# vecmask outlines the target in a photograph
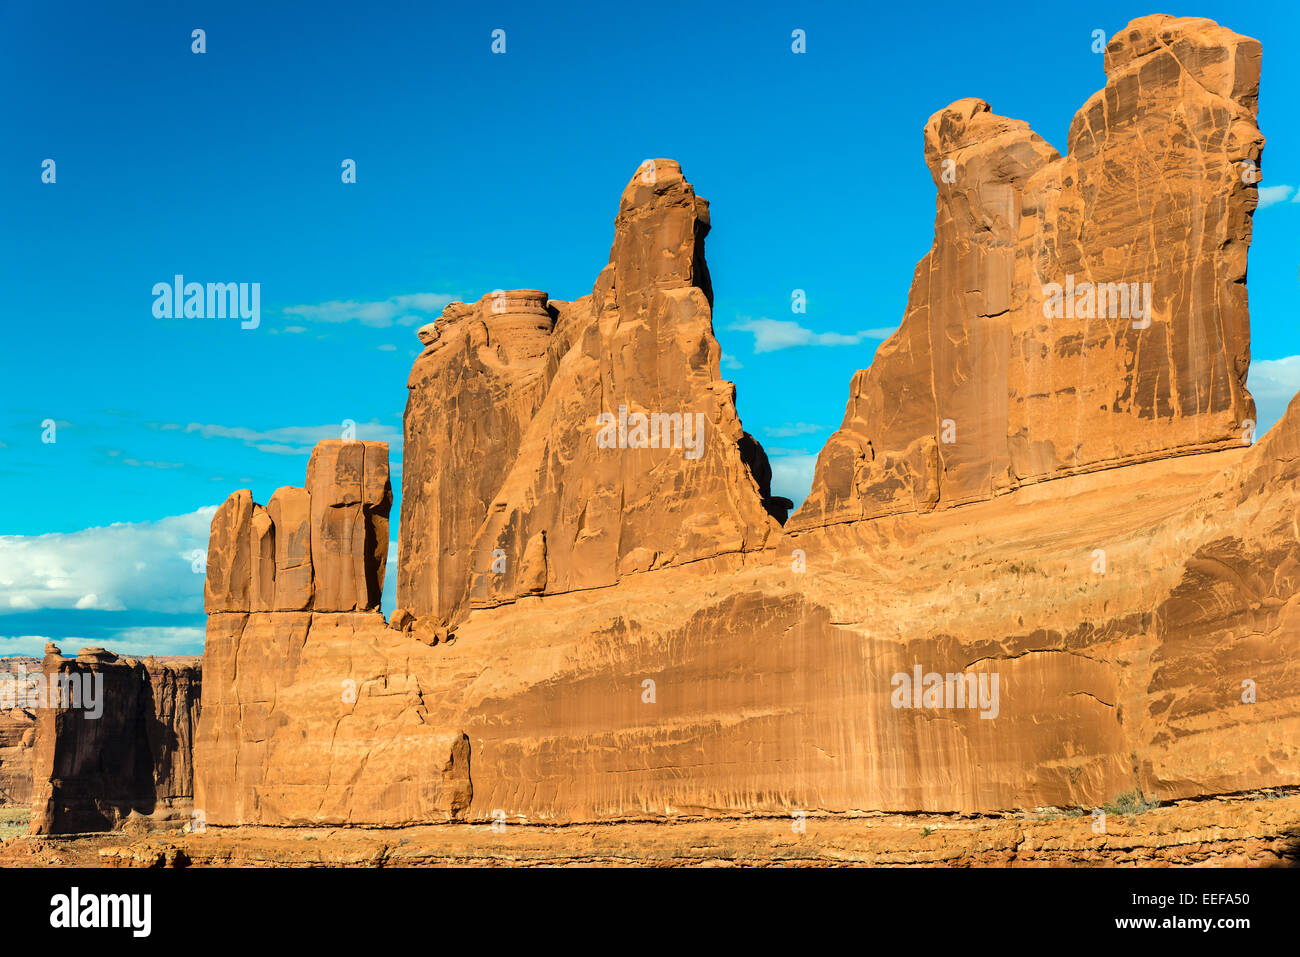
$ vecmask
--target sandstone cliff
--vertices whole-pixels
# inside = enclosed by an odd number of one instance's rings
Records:
[[[360,461],[361,490],[327,497],[335,517],[300,498],[294,600],[256,601],[283,581],[279,519],[258,522],[250,492],[236,493],[213,520],[203,721],[196,758],[196,800],[212,824],[398,824],[452,819],[563,822],[822,811],[974,811],[1098,804],[1130,790],[1165,800],[1300,784],[1300,678],[1289,664],[1300,649],[1300,403],[1264,439],[1249,447],[1248,328],[1244,276],[1256,187],[1240,174],[1263,144],[1254,122],[1260,46],[1206,21],[1150,16],[1119,33],[1106,54],[1107,85],[1075,118],[1067,157],[977,100],[960,100],[926,124],[926,153],[939,191],[934,248],[918,268],[906,317],[870,369],[855,376],[844,424],[820,456],[812,497],[782,529],[761,449],[741,429],[732,388],[720,379],[703,248],[708,209],[669,160],[639,169],[621,198],[611,259],[589,296],[568,304],[519,289],[452,306],[429,328],[409,380],[397,604],[390,628],[371,602],[382,582],[378,485],[365,479],[372,455],[331,445],[312,462]],[[632,413],[704,414],[701,455],[672,440],[640,446]],[[990,699],[940,707],[898,692],[899,678],[964,675]],[[1138,285],[1136,316],[1096,312],[1096,283]],[[1070,308],[1049,316],[1053,283],[1071,290]]]

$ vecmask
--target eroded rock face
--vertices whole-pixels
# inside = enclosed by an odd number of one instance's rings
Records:
[[[309,493],[304,488],[282,487],[272,495],[267,506],[267,512],[275,531],[274,610],[296,611],[311,608],[314,596],[314,582],[311,546],[311,501]]]
[[[210,682],[196,758],[200,768],[197,804],[211,825],[251,822],[306,824],[318,822],[397,824],[411,820],[442,821],[462,818],[472,800],[469,741],[464,734],[431,720],[439,692],[399,666],[394,672],[383,659],[356,655],[357,649],[376,640],[388,647],[400,633],[388,629],[379,613],[216,614],[210,617],[204,659]],[[402,633],[393,652],[401,656],[426,647]]]
[[[240,490],[231,494],[213,516],[206,565],[205,588],[205,610],[209,612],[225,610],[249,610],[253,581],[253,564],[251,550],[253,536],[252,523],[254,507],[251,490]]]
[[[1107,87],[1078,114],[1064,159],[1025,126],[966,99],[935,115],[926,128],[927,157],[939,189],[935,247],[918,268],[904,324],[855,382],[844,425],[821,455],[812,499],[783,529],[772,516],[763,452],[739,427],[731,387],[720,380],[702,249],[708,209],[669,161],[637,174],[622,195],[611,258],[590,295],[570,304],[520,289],[453,306],[419,336],[425,347],[409,379],[398,605],[392,628],[374,611],[210,609],[197,791],[211,823],[393,825],[453,819],[565,822],[855,811],[960,812],[1099,805],[1129,791],[1167,800],[1300,784],[1300,523],[1300,402],[1257,444],[1242,444],[1248,328],[1243,280],[1254,190],[1238,170],[1262,143],[1254,123],[1259,46],[1203,20],[1138,20],[1111,42]],[[1043,316],[1044,299],[1072,274],[1077,281],[1152,284],[1150,317]],[[341,548],[364,501],[365,457],[335,449],[320,456]],[[701,412],[701,455],[629,443],[636,412]],[[238,498],[213,525],[214,538],[255,510]]]
[[[219,612],[319,611],[342,612],[379,609],[387,560],[389,512],[392,500],[387,442],[327,440],[315,446],[307,470],[306,488],[284,487],[274,492],[266,508],[253,502],[251,490],[235,491],[215,513],[211,525],[204,607],[209,614]]]
[[[1022,122],[997,117],[983,100],[963,99],[933,115],[925,127],[925,157],[938,191],[934,247],[917,267],[906,313],[898,331],[881,346],[871,367],[854,375],[844,422],[820,454],[811,495],[791,521],[795,529],[968,503],[1047,478],[1235,445],[1254,428],[1254,403],[1245,387],[1250,352],[1245,274],[1263,138],[1256,125],[1261,45],[1205,20],[1155,16],[1135,21],[1111,41],[1106,54],[1107,85],[1083,106],[1070,127],[1067,156],[1061,157]]]
[[[313,452],[307,470],[306,488],[310,499],[312,567],[314,578],[313,610],[341,612],[379,608],[388,549],[388,515],[392,499],[388,468],[388,447],[386,443],[331,440],[318,443]]]
[[[719,376],[720,348],[712,332],[710,283],[702,252],[709,211],[672,160],[655,160],[637,170],[620,201],[610,262],[599,275],[592,294],[574,302],[549,302],[544,292],[526,289],[487,295],[475,305],[452,304],[437,323],[409,377],[398,606],[444,625],[459,622],[472,607],[491,607],[526,596],[611,585],[624,576],[670,565],[758,550],[778,531],[781,502],[770,499],[762,448],[744,433],[736,412],[734,387]]]
[[[44,706],[35,708],[31,834],[54,834],[113,829],[134,817],[161,822],[188,822],[193,804],[193,750],[201,703],[201,665],[198,659],[140,660],[119,657],[101,648],[82,649],[75,658],[64,658],[57,646],[47,645],[42,671],[49,690],[51,681],[65,682],[69,690],[47,695]]]

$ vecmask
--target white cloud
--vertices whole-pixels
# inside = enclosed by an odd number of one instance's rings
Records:
[[[283,314],[310,322],[340,323],[356,320],[367,326],[379,327],[422,324],[435,320],[446,305],[461,298],[457,295],[434,293],[418,293],[393,297],[386,300],[368,302],[354,301],[332,301],[311,305],[299,305],[286,307]]]
[[[769,461],[772,469],[771,491],[773,495],[786,497],[792,500],[797,508],[808,495],[811,488],[817,458],[816,454],[789,454],[770,457]]]
[[[309,453],[318,441],[342,438],[342,423],[309,427],[285,427],[267,430],[258,430],[242,427],[231,427],[213,424],[191,423],[185,426],[185,433],[197,433],[206,439],[217,438],[237,440],[248,446],[267,453],[296,455]],[[400,448],[403,433],[394,427],[372,421],[368,423],[358,423],[355,427],[355,437],[359,440],[388,442],[392,451]]]
[[[743,369],[743,365],[733,356],[727,353],[723,352],[721,356],[721,364],[724,369],[733,370]]]
[[[818,333],[804,327],[794,321],[765,318],[753,319],[742,318],[728,328],[737,331],[748,331],[754,335],[754,353],[762,353],[800,346],[839,346],[856,345],[865,340],[883,340],[893,333],[896,327],[867,329],[850,334],[832,332]]]
[[[183,468],[185,463],[148,460],[143,461],[132,458],[122,458],[121,462],[125,465],[132,467],[140,467],[164,470]],[[120,450],[112,450],[109,454],[115,457],[120,455]]]
[[[1291,195],[1293,187],[1286,185],[1259,187],[1258,192],[1259,197],[1258,208],[1263,209],[1273,205],[1285,202]],[[1297,193],[1296,199],[1300,202],[1300,193]]]
[[[203,575],[193,570],[194,551],[206,551],[214,505],[183,515],[136,523],[120,523],[73,532],[32,536],[0,535],[0,610],[25,611],[44,609],[81,609],[149,611],[167,613],[203,613]]]
[[[773,438],[786,438],[817,433],[827,428],[816,424],[801,422],[795,422],[764,429],[764,434]]]
[[[1256,401],[1257,411],[1256,436],[1262,436],[1280,419],[1292,399],[1300,389],[1300,355],[1271,360],[1253,360],[1249,369],[1248,388]]]

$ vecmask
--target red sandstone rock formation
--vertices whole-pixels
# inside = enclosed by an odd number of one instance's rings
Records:
[[[156,821],[188,821],[192,807],[194,735],[198,724],[201,693],[201,665],[197,659],[123,659],[101,648],[83,648],[75,658],[64,658],[57,647],[48,643],[42,671],[46,680],[96,680],[98,690],[83,697],[84,683],[75,691],[46,692],[45,705],[35,708],[31,833],[52,834],[111,829],[136,816]]]
[[[461,621],[470,608],[487,608],[530,596],[612,585],[628,574],[761,549],[777,532],[789,501],[770,499],[770,472],[760,446],[744,433],[735,406],[735,388],[719,376],[720,349],[711,326],[711,288],[702,250],[709,227],[708,203],[696,195],[675,161],[660,159],[642,165],[622,194],[610,258],[590,295],[571,303],[552,301],[535,289],[488,294],[475,305],[453,304],[420,337],[427,345],[411,371],[406,415],[398,606],[441,625]]]
[[[620,204],[611,259],[588,296],[569,304],[523,289],[451,306],[428,328],[409,383],[398,604],[391,629],[370,603],[384,571],[366,524],[370,456],[331,446],[312,458],[334,477],[310,490],[310,555],[300,531],[291,568],[311,568],[318,595],[259,608],[270,553],[280,575],[279,519],[260,523],[248,492],[236,493],[212,521],[204,714],[196,760],[198,801],[212,824],[396,824],[449,819],[579,821],[817,810],[970,811],[1099,804],[1131,789],[1164,799],[1300,784],[1300,681],[1290,663],[1300,648],[1300,403],[1254,447],[1242,445],[1249,335],[1243,279],[1255,188],[1239,174],[1263,143],[1254,122],[1260,47],[1206,20],[1136,20],[1107,51],[1107,85],[1075,118],[1067,157],[977,100],[958,101],[926,125],[926,153],[939,190],[935,247],[918,268],[907,316],[870,369],[856,375],[844,424],[821,455],[812,497],[783,530],[773,518],[762,452],[741,430],[730,385],[720,380],[702,243],[708,212],[673,162],[637,171]],[[1043,315],[1050,283],[1152,283],[1151,316]],[[626,441],[618,411],[705,414],[701,457]],[[917,671],[999,682],[997,700],[939,710],[897,689]],[[601,413],[615,416],[613,449],[601,443]]]
[[[318,444],[308,465],[306,488],[279,488],[265,512],[252,503],[249,491],[236,492],[213,517],[209,550],[209,583],[215,566],[220,588],[208,587],[209,626],[203,663],[211,686],[203,698],[206,711],[195,746],[195,761],[207,772],[199,775],[196,807],[205,812],[205,823],[222,824],[248,819],[353,821],[353,809],[384,807],[391,821],[441,819],[460,815],[470,802],[468,747],[463,734],[438,728],[425,719],[428,711],[419,681],[384,666],[372,671],[339,661],[321,668],[304,656],[306,648],[337,635],[346,643],[392,634],[378,610],[388,556],[387,519],[391,498],[386,443],[329,441]],[[400,642],[405,649],[426,647],[404,632]],[[266,604],[239,596],[274,595]],[[264,556],[261,562],[243,560],[242,555]],[[286,734],[286,718],[293,721],[295,730]],[[369,820],[364,809],[355,820]]]
[[[392,500],[387,443],[332,440],[318,443],[308,464],[306,489],[287,487],[276,491],[265,509],[253,502],[251,490],[235,491],[218,510],[212,519],[205,585],[205,608],[209,614],[220,612],[318,611],[339,612],[375,610],[379,606],[388,548],[388,515]]]
[[[925,155],[938,191],[934,246],[916,269],[908,308],[898,331],[880,347],[871,368],[855,374],[843,423],[820,454],[811,495],[790,523],[796,529],[976,501],[1044,479],[1238,444],[1254,428],[1254,404],[1244,385],[1250,356],[1245,264],[1257,191],[1252,174],[1265,142],[1256,125],[1261,54],[1259,43],[1204,20],[1155,16],[1135,21],[1111,41],[1104,60],[1108,83],[1081,108],[1070,127],[1067,156],[1061,157],[1024,123],[995,116],[982,100],[963,99],[933,115],[925,127]]]

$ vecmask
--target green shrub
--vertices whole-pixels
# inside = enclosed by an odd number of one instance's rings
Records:
[[[1139,789],[1121,794],[1112,800],[1102,805],[1102,810],[1109,814],[1115,814],[1126,815],[1139,814],[1160,806],[1160,801],[1146,798]]]

